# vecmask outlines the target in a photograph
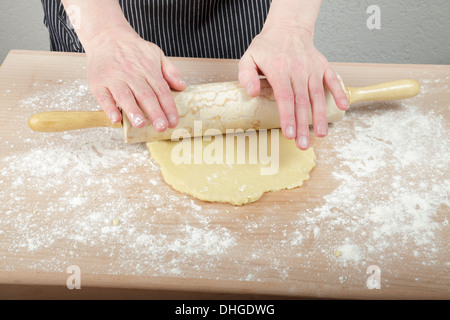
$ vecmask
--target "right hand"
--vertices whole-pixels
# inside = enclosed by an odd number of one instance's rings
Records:
[[[144,40],[132,29],[120,26],[104,30],[88,41],[84,46],[88,60],[88,81],[91,92],[112,122],[117,123],[122,120],[122,116],[117,106],[120,106],[134,127],[140,128],[146,125],[149,120],[157,132],[162,132],[169,128],[174,128],[178,124],[179,118],[175,103],[170,88],[181,91],[186,87],[176,66],[170,62],[158,46]]]

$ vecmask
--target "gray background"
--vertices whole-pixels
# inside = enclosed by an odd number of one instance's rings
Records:
[[[324,0],[316,27],[315,43],[318,48],[330,61],[339,62],[405,63],[426,64],[450,64],[450,0],[374,0],[370,1],[362,0]],[[0,21],[0,61],[4,60],[10,49],[49,50],[48,32],[43,23],[43,13],[40,0],[1,0]],[[378,5],[381,10],[381,30],[368,30],[366,22],[370,15],[365,12],[370,5]]]

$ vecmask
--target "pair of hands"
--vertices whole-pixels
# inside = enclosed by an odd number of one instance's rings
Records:
[[[239,63],[239,80],[250,96],[258,96],[260,88],[259,74],[263,74],[271,85],[278,105],[281,125],[283,133],[288,139],[295,139],[297,146],[304,151],[310,146],[309,127],[309,109],[312,109],[313,125],[316,136],[323,137],[327,135],[328,129],[324,85],[329,89],[340,109],[345,110],[349,107],[347,97],[341,86],[336,74],[331,68],[323,55],[314,47],[312,34],[304,30],[295,30],[271,27],[265,29],[254,39]],[[138,128],[146,125],[148,121],[160,132],[176,127],[179,119],[175,103],[170,88],[180,91],[186,87],[176,66],[170,62],[158,46],[141,38],[135,32],[122,27],[108,29],[91,39],[85,47],[88,59],[88,80],[91,91],[112,122],[119,122],[123,119],[116,105],[120,105],[133,125]]]

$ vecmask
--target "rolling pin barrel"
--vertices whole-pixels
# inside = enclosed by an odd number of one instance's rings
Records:
[[[272,88],[266,80],[262,80],[260,94],[256,97],[249,97],[244,88],[237,82],[228,82],[189,86],[183,92],[173,92],[174,99],[177,106],[180,120],[177,128],[167,130],[161,133],[156,131],[150,123],[139,129],[133,127],[127,117],[123,115],[123,125],[125,140],[130,143],[146,142],[160,140],[170,140],[176,130],[183,130],[191,136],[199,136],[207,134],[213,129],[215,133],[225,133],[231,129],[254,130],[280,128],[279,114]],[[120,128],[121,124],[111,123],[103,111],[79,112],[81,111],[61,112],[48,112],[37,114],[31,117],[28,122],[31,129],[42,132],[58,132],[96,127],[105,127]],[[420,92],[420,85],[417,81],[410,79],[387,82],[365,87],[346,87],[342,84],[351,104],[361,101],[395,100],[413,97]],[[333,97],[329,91],[325,89],[325,95],[327,107],[327,117],[329,122],[335,122],[340,120],[344,117],[345,111],[339,109],[336,105]],[[201,123],[201,130],[196,130],[195,123]],[[310,113],[310,125],[312,121]]]
[[[256,97],[248,96],[245,89],[237,82],[229,82],[190,86],[183,91],[174,93],[174,97],[180,118],[177,128],[159,132],[155,131],[151,125],[144,126],[144,130],[134,128],[126,117],[124,117],[124,131],[126,142],[133,143],[160,140],[170,140],[177,130],[183,129],[191,137],[224,133],[228,130],[240,129],[245,131],[251,129],[255,130],[280,128],[280,122],[277,104],[272,89],[267,80],[262,80],[260,94]],[[325,95],[327,107],[327,117],[329,122],[335,122],[340,120],[344,117],[345,111],[338,109],[330,92],[325,89]],[[201,130],[194,126],[196,122],[201,124]],[[312,123],[311,113],[308,122]]]
[[[226,129],[240,129],[244,130],[253,129],[267,129],[280,128],[279,114],[272,88],[266,80],[262,80],[260,94],[256,97],[252,98],[247,95],[245,89],[237,82],[230,82],[191,86],[184,91],[174,93],[175,100],[180,116],[180,122],[176,129],[169,129],[161,133],[154,130],[151,125],[147,125],[144,130],[134,128],[125,116],[124,118],[124,131],[126,142],[133,143],[160,140],[170,140],[175,130],[182,128],[186,129],[191,137],[204,135],[212,128],[226,134]],[[341,83],[348,96],[350,104],[362,101],[377,100],[392,100],[409,98],[419,94],[420,86],[416,80],[406,79],[362,87],[346,87]],[[330,91],[325,88],[326,108],[328,122],[335,122],[340,121],[346,112],[338,108]],[[201,130],[195,130],[195,121],[201,122]],[[312,124],[311,112],[308,123]]]

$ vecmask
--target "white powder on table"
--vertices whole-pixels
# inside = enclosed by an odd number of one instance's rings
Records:
[[[306,230],[301,234],[308,234],[313,226],[320,223],[322,227],[317,242],[317,247],[330,248],[330,260],[340,263],[344,266],[352,264],[363,270],[367,265],[376,264],[386,271],[392,266],[401,262],[404,256],[414,256],[420,260],[422,265],[437,265],[437,257],[449,258],[447,246],[448,227],[449,197],[450,188],[449,169],[450,152],[448,128],[444,116],[404,103],[390,109],[380,109],[378,104],[366,104],[358,106],[366,112],[348,112],[344,121],[334,125],[329,141],[334,158],[323,153],[317,165],[334,163],[338,164],[333,171],[333,177],[338,183],[337,189],[325,196],[323,205],[299,214],[297,225],[298,230]],[[335,237],[334,230],[342,230],[342,238]],[[354,132],[349,132],[346,122],[354,125]],[[385,252],[395,252],[388,257]]]
[[[447,245],[444,235],[448,233],[448,213],[450,183],[448,176],[449,148],[448,129],[442,116],[405,103],[391,108],[378,109],[378,104],[361,105],[359,110],[348,112],[343,122],[334,124],[326,141],[328,147],[316,150],[319,155],[318,166],[329,166],[338,187],[317,202],[317,207],[306,210],[297,209],[291,220],[283,222],[276,220],[281,207],[276,203],[250,216],[247,207],[232,207],[224,211],[174,191],[161,180],[158,167],[152,162],[144,145],[124,145],[121,130],[97,129],[51,134],[36,134],[23,140],[23,149],[2,137],[1,144],[13,151],[1,160],[0,179],[3,212],[0,216],[0,235],[13,240],[7,244],[9,254],[35,257],[33,263],[20,268],[64,272],[68,263],[91,257],[90,248],[103,248],[96,255],[106,262],[100,266],[90,265],[91,273],[189,277],[214,277],[220,279],[263,281],[267,279],[291,279],[293,275],[322,267],[325,272],[352,267],[360,270],[371,264],[378,264],[386,272],[392,264],[411,254],[426,265],[436,265]],[[20,101],[21,118],[11,119],[21,128],[25,118],[44,110],[98,110],[84,80],[70,82],[61,81],[55,85],[35,82],[34,91]],[[241,225],[245,233],[237,234],[221,225],[220,221]],[[39,259],[42,251],[56,250],[52,260]],[[55,247],[59,239],[69,239],[72,248]],[[227,278],[222,275],[221,268],[233,268],[235,275]],[[142,191],[133,198],[121,193],[125,189]],[[317,266],[316,256],[327,256],[327,263]],[[352,278],[346,275],[335,280],[347,284]],[[4,263],[2,269],[15,270],[18,266]],[[167,224],[166,217],[177,220],[176,231],[172,220]],[[148,175],[137,174],[139,168],[144,168]],[[235,252],[252,252],[242,258]],[[35,203],[27,202],[31,194],[35,195]],[[231,251],[235,253],[236,260],[228,258]],[[386,251],[394,251],[394,256],[385,256]],[[18,137],[25,134],[19,130]]]
[[[202,216],[202,208],[188,197],[168,195],[171,191],[160,178],[159,169],[151,160],[144,145],[134,145],[124,144],[122,130],[100,128],[64,133],[35,133],[32,138],[23,139],[23,150],[1,158],[0,185],[10,186],[1,190],[2,207],[7,209],[0,217],[1,234],[14,240],[6,245],[10,254],[24,254],[32,256],[52,247],[61,239],[68,239],[74,248],[55,253],[57,257],[50,261],[39,261],[26,267],[51,271],[63,271],[67,263],[89,254],[89,247],[104,248],[98,254],[115,260],[106,270],[93,268],[93,273],[125,274],[183,275],[180,266],[190,261],[205,259],[204,265],[198,268],[200,274],[203,268],[214,268],[215,262],[235,244],[235,235],[224,227],[211,225],[208,216]],[[35,90],[21,100],[18,107],[22,111],[20,119],[13,119],[21,129],[25,118],[43,110],[98,110],[99,108],[90,94],[86,82],[82,80],[71,82],[58,82],[55,86],[39,83],[34,84]],[[166,214],[181,216],[185,214],[191,218],[192,225],[181,223],[176,230],[153,226],[163,220]],[[120,192],[124,190],[144,190],[134,198],[125,196]],[[137,168],[146,168],[147,176],[136,174]],[[4,268],[14,270],[17,266],[5,264]],[[180,205],[184,212],[176,212]],[[32,195],[35,202],[27,201]],[[113,225],[115,220],[120,220],[120,224]],[[11,144],[2,138],[4,144]]]
[[[404,263],[405,257],[415,257],[415,261],[408,260],[408,270],[412,265],[441,267],[450,265],[450,255],[447,247],[449,230],[448,221],[450,184],[449,173],[450,152],[448,123],[441,114],[409,104],[405,101],[384,104],[376,103],[362,103],[352,107],[342,122],[333,125],[326,140],[327,148],[314,149],[318,155],[318,166],[328,166],[332,168],[331,180],[336,180],[337,187],[323,198],[315,208],[299,211],[293,222],[280,227],[273,231],[286,234],[286,240],[275,244],[276,248],[287,256],[301,257],[297,267],[303,270],[314,269],[310,261],[317,261],[317,255],[325,254],[328,258],[328,263],[323,268],[329,272],[317,276],[322,281],[331,271],[350,272],[337,278],[341,284],[353,280],[354,285],[365,286],[366,268],[371,265],[379,266],[385,276],[394,277],[403,270],[397,270]],[[265,246],[261,250],[255,245],[256,256],[270,256],[271,247]],[[286,271],[286,281],[293,271],[292,264],[277,267]],[[426,84],[440,81],[426,81],[421,95],[431,91]],[[448,273],[441,281],[449,283]]]

